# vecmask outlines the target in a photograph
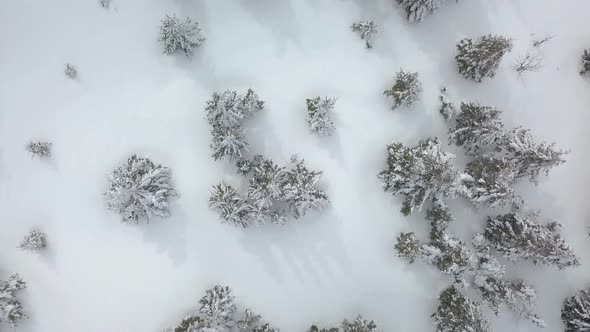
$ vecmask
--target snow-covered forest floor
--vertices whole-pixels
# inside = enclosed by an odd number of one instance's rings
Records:
[[[588,23],[590,4],[587,0],[479,0],[451,1],[421,23],[408,23],[402,10],[390,0],[284,0],[202,0],[113,0],[110,9],[101,8],[97,1],[64,0],[48,1],[19,0],[4,3],[0,12],[0,244],[0,280],[17,271],[28,284],[21,301],[30,318],[17,327],[19,332],[47,332],[162,331],[196,308],[204,290],[216,284],[228,284],[239,302],[251,307],[284,332],[304,331],[313,323],[334,324],[360,313],[376,322],[382,331],[433,331],[431,318],[439,292],[452,282],[431,267],[420,263],[410,265],[395,256],[393,246],[398,233],[410,230],[426,235],[428,224],[419,212],[405,218],[399,211],[401,200],[384,192],[376,175],[385,167],[386,145],[395,141],[413,145],[421,138],[438,136],[446,143],[447,125],[438,112],[440,87],[447,86],[453,102],[476,101],[501,109],[506,125],[531,127],[535,136],[571,150],[566,163],[556,168],[536,186],[526,181],[517,187],[532,207],[541,209],[544,216],[562,222],[564,236],[581,259],[582,267],[563,270],[529,264],[508,265],[510,275],[524,277],[538,288],[538,313],[548,322],[545,331],[563,331],[559,316],[562,300],[590,283],[590,242],[587,226],[590,222],[590,130],[590,81],[579,76],[581,51],[590,46]],[[220,223],[218,214],[207,207],[211,186],[222,180],[237,186],[244,185],[232,164],[211,159],[209,127],[203,110],[213,91],[254,89],[265,102],[265,108],[246,122],[251,149],[285,165],[295,153],[311,168],[324,171],[321,183],[330,199],[330,207],[285,225],[245,229]],[[173,200],[172,217],[138,225],[121,224],[119,216],[105,208],[106,175],[132,153],[145,154],[170,168],[180,197]],[[491,33],[513,37],[515,47],[504,59],[495,78],[478,84],[459,76],[454,58],[457,40]],[[203,28],[207,39],[189,59],[182,54],[164,56],[157,40],[161,18],[170,13],[194,18]],[[399,68],[418,72],[425,90],[414,107],[393,111],[381,91],[390,87]],[[308,132],[305,97],[335,96],[335,136],[320,138]],[[449,204],[458,221],[452,228],[466,240],[481,230],[487,215],[458,200]],[[555,38],[539,48],[544,68],[517,78],[511,67],[517,57],[531,48],[534,39],[553,34]],[[32,227],[47,232],[49,247],[40,254],[21,251],[15,247]],[[486,310],[495,331],[540,331],[527,320],[516,320],[507,312],[496,318]],[[369,50],[349,26],[360,19],[373,19],[380,29]],[[32,159],[23,146],[30,139],[52,140],[54,155],[48,162]],[[66,62],[78,67],[78,80],[70,80],[62,73]],[[445,144],[443,149],[461,156],[463,151]]]

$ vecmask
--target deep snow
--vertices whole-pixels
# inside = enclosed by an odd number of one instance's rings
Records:
[[[451,282],[429,267],[407,264],[394,256],[393,245],[400,230],[425,232],[427,224],[419,214],[408,218],[399,214],[400,200],[383,193],[376,175],[385,166],[385,145],[397,140],[408,144],[429,136],[445,137],[446,125],[438,113],[438,91],[444,83],[456,102],[477,100],[502,110],[507,124],[529,126],[537,136],[571,149],[567,163],[554,170],[537,188],[527,183],[519,187],[533,207],[543,208],[543,215],[560,221],[583,266],[565,271],[527,265],[508,266],[512,274],[526,277],[539,288],[539,312],[549,325],[544,331],[562,331],[559,313],[563,299],[589,283],[590,261],[588,232],[590,184],[590,133],[585,129],[590,119],[590,81],[578,75],[581,50],[590,46],[590,30],[584,29],[590,10],[588,0],[477,0],[453,1],[420,24],[408,24],[402,11],[389,0],[323,1],[286,0],[174,1],[113,0],[110,11],[100,7],[97,1],[62,0],[50,1],[19,0],[2,3],[0,21],[0,278],[19,271],[29,286],[22,296],[29,318],[17,329],[22,332],[105,331],[162,331],[196,308],[205,289],[217,283],[230,284],[239,303],[249,306],[283,331],[304,331],[311,323],[332,324],[360,313],[376,322],[382,331],[430,331],[438,293]],[[310,168],[324,170],[323,183],[331,199],[330,208],[283,227],[268,226],[246,230],[222,224],[207,206],[211,185],[223,179],[238,186],[241,180],[231,165],[213,161],[209,147],[209,129],[204,116],[204,104],[214,90],[253,88],[266,103],[264,111],[248,122],[251,148],[284,164],[293,153],[305,159]],[[106,175],[131,153],[143,153],[172,168],[180,197],[174,202],[173,217],[146,225],[125,225],[105,207],[102,195],[107,186]],[[497,78],[478,84],[458,76],[454,60],[455,43],[459,38],[497,32],[514,38],[515,48],[503,61]],[[189,61],[183,54],[163,56],[157,38],[159,22],[167,12],[197,19],[208,38]],[[390,86],[397,71],[401,68],[419,72],[425,88],[422,98],[413,108],[393,111],[381,92]],[[305,120],[305,97],[335,96],[336,135],[321,139],[310,133]],[[510,67],[517,56],[532,46],[532,34],[557,36],[541,48],[545,68],[517,79]],[[461,232],[468,236],[479,230],[485,216],[458,202],[451,204]],[[49,249],[41,255],[18,250],[16,246],[32,226],[48,233]],[[24,151],[25,141],[36,138],[53,140],[54,156],[48,163],[33,159]],[[374,18],[379,30],[370,51],[350,28],[351,22]],[[496,331],[538,331],[537,326],[504,313],[499,319],[489,315]],[[66,61],[78,66],[79,80],[71,81],[62,74]]]

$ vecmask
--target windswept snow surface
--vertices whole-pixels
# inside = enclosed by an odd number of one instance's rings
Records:
[[[108,11],[93,0],[4,1],[0,17],[0,280],[18,271],[29,286],[22,294],[24,308],[31,318],[21,323],[18,332],[47,332],[162,331],[196,308],[206,288],[218,283],[230,285],[238,302],[251,307],[274,325],[287,332],[304,331],[311,324],[335,324],[358,313],[376,321],[382,331],[430,331],[438,293],[452,282],[419,262],[411,266],[394,256],[393,244],[399,232],[412,230],[425,237],[427,223],[420,213],[406,218],[399,213],[401,199],[384,194],[376,174],[385,167],[386,145],[395,141],[414,145],[420,138],[438,136],[446,140],[446,124],[438,113],[440,88],[444,83],[455,101],[476,101],[502,109],[506,124],[530,127],[538,137],[571,149],[566,161],[536,187],[526,182],[518,188],[543,215],[563,222],[565,236],[580,257],[583,267],[564,271],[528,265],[508,265],[512,275],[525,277],[538,288],[539,314],[548,321],[546,331],[563,331],[559,316],[562,300],[590,282],[590,239],[585,225],[589,222],[590,163],[590,81],[578,75],[582,50],[590,46],[590,29],[586,29],[590,7],[588,0],[486,0],[450,1],[421,24],[409,24],[402,9],[389,0],[323,1],[288,0],[182,1],[113,0]],[[265,109],[246,124],[252,149],[284,165],[296,153],[313,169],[324,170],[322,184],[330,195],[331,207],[284,226],[243,229],[220,223],[217,214],[206,206],[212,185],[223,180],[238,186],[246,186],[231,164],[213,161],[209,147],[210,135],[203,108],[211,92],[252,87],[266,103]],[[104,206],[107,173],[133,153],[149,155],[154,161],[170,167],[180,195],[173,203],[171,219],[155,219],[149,225],[126,225]],[[454,60],[456,40],[490,33],[514,37],[515,49],[504,58],[496,78],[479,84],[459,76]],[[160,21],[166,13],[192,17],[202,25],[207,39],[190,60],[181,53],[165,57],[157,41]],[[382,92],[390,86],[399,68],[419,72],[424,88],[422,99],[411,108],[392,111]],[[307,128],[305,97],[335,96],[335,136],[318,138]],[[511,67],[518,55],[532,47],[532,39],[549,34],[557,37],[539,48],[544,60],[543,70],[517,78]],[[450,205],[459,222],[453,226],[466,240],[481,228],[485,217],[458,200]],[[23,252],[15,247],[32,227],[47,233],[49,246],[43,254]],[[516,320],[506,311],[497,319],[486,311],[496,331],[539,331],[532,323]],[[23,147],[30,138],[53,141],[53,158],[49,161],[32,160]],[[372,50],[350,29],[351,23],[372,18],[379,27]],[[63,73],[66,62],[78,67],[78,80],[69,80]],[[447,146],[446,151],[462,152]]]

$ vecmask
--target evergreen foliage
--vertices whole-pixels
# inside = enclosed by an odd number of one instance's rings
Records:
[[[439,304],[437,310],[432,316],[434,320],[436,328],[436,332],[490,332],[490,325],[481,312],[480,305],[472,301],[452,286],[440,293],[439,300]]]
[[[47,244],[46,234],[37,230],[33,230],[28,234],[18,246],[18,248],[25,250],[40,250],[46,248]]]
[[[181,49],[189,58],[191,56],[193,47],[198,47],[204,42],[205,38],[199,25],[197,22],[193,22],[191,18],[187,17],[182,19],[173,14],[172,16],[166,15],[162,22],[160,29],[160,35],[159,40],[162,45],[163,53],[169,55]]]
[[[51,157],[52,155],[52,143],[48,141],[30,141],[25,145],[25,150],[29,152],[33,157],[36,156],[40,158],[41,159],[47,159]]]
[[[77,68],[73,65],[69,63],[66,63],[65,66],[64,73],[69,79],[76,80],[78,77],[78,73]]]
[[[128,158],[127,162],[117,166],[109,177],[110,187],[105,194],[107,199],[107,208],[120,214],[122,223],[132,222],[136,223],[149,222],[153,216],[166,217],[170,216],[169,205],[169,199],[177,195],[172,183],[171,174],[170,169],[161,165],[155,163],[147,157],[140,157],[134,154]]]
[[[553,222],[543,225],[536,223],[536,215],[532,214],[526,215],[522,215],[515,213],[504,214],[492,218],[488,218],[487,224],[483,235],[489,246],[511,261],[530,260],[536,264],[554,265],[561,269],[572,266],[575,267],[580,265],[579,259],[573,252],[569,246],[561,237],[560,231],[561,225],[555,222]]]
[[[206,294],[201,298],[199,302],[201,306],[199,310],[207,324],[208,327],[229,327],[232,321],[236,306],[234,302],[234,298],[231,294],[231,289],[227,286],[216,285],[216,286],[206,290]]]
[[[439,97],[441,104],[439,111],[443,117],[446,121],[449,121],[455,117],[458,112],[457,108],[449,98],[447,94],[447,88],[445,87],[444,86]]]
[[[408,17],[408,21],[412,22],[417,21],[419,22],[423,20],[424,17],[431,14],[440,7],[442,0],[396,0],[398,4],[404,8]]]
[[[373,36],[378,32],[376,24],[371,19],[366,21],[362,21],[356,22],[352,24],[351,28],[353,32],[358,32],[360,36],[365,42],[367,48],[372,48],[372,42]]]
[[[461,103],[460,107],[461,111],[455,118],[455,126],[449,130],[449,139],[450,143],[464,148],[466,153],[471,156],[476,156],[494,149],[493,145],[504,133],[504,126],[500,118],[501,112],[491,107],[481,105],[477,103]]]
[[[402,232],[397,239],[397,244],[396,242],[395,248],[397,252],[397,256],[407,260],[412,264],[420,254],[420,242],[413,232]]]
[[[584,75],[590,71],[590,49],[585,49],[582,56],[582,68],[580,72],[580,75]]]
[[[590,331],[590,290],[585,289],[573,296],[565,299],[561,312],[561,318],[565,326],[565,332],[577,332]]]
[[[213,191],[209,201],[209,206],[218,211],[222,220],[229,223],[246,227],[250,226],[257,222],[257,211],[255,207],[237,193],[236,189],[229,185],[225,185],[224,183],[219,183],[213,187]]]
[[[392,87],[387,90],[383,91],[383,94],[388,97],[393,101],[392,109],[396,109],[402,106],[408,107],[418,100],[423,89],[422,84],[419,80],[417,72],[405,72],[402,68],[396,75],[395,81]]]
[[[501,36],[485,35],[476,40],[469,38],[465,38],[459,41],[457,45],[457,52],[456,59],[460,74],[467,78],[477,82],[481,82],[483,78],[493,78],[498,68],[502,57],[512,49],[512,39]]]
[[[316,97],[311,99],[306,99],[307,107],[307,116],[306,120],[312,131],[320,136],[327,135],[331,135],[335,129],[334,124],[330,118],[330,114],[335,104],[336,99],[325,97],[326,98]]]
[[[391,144],[387,146],[388,154],[387,169],[378,174],[383,183],[384,190],[395,195],[399,194],[405,197],[401,211],[404,215],[408,215],[414,210],[419,210],[428,199],[448,197],[455,197],[458,192],[462,191],[459,174],[450,161],[454,155],[440,151],[440,141],[436,138],[423,139],[414,147],[405,147],[400,143]]]
[[[8,323],[14,330],[21,320],[28,318],[28,317],[23,311],[22,306],[15,293],[20,290],[26,288],[26,283],[22,280],[18,274],[14,274],[6,281],[0,281],[0,323]]]

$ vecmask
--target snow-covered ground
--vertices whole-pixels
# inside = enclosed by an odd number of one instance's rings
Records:
[[[386,144],[396,141],[411,143],[428,136],[446,137],[446,125],[438,113],[438,91],[444,83],[455,100],[479,101],[502,110],[507,124],[529,126],[536,136],[572,150],[565,164],[557,168],[536,187],[527,183],[519,187],[533,206],[564,224],[564,233],[583,263],[581,268],[558,271],[550,267],[508,266],[512,274],[527,277],[539,290],[538,312],[549,323],[545,331],[562,331],[559,313],[563,299],[590,282],[590,240],[586,226],[590,218],[590,176],[587,170],[590,159],[590,82],[578,75],[581,50],[590,46],[590,31],[587,27],[590,4],[587,0],[478,0],[452,1],[422,23],[409,25],[401,9],[390,0],[309,1],[303,0],[168,1],[113,0],[110,11],[100,7],[97,1],[64,0],[46,1],[22,0],[3,3],[0,18],[0,279],[18,271],[29,286],[23,293],[23,304],[30,317],[17,330],[50,332],[161,331],[195,309],[206,288],[218,283],[231,285],[238,302],[251,307],[284,332],[305,331],[311,323],[334,324],[360,313],[376,322],[382,331],[431,331],[437,293],[451,283],[432,268],[417,264],[410,266],[396,257],[392,246],[399,231],[427,231],[423,216],[402,217],[399,200],[383,192],[376,175],[384,166]],[[212,160],[209,147],[210,135],[203,108],[212,91],[253,88],[267,104],[248,124],[251,148],[284,164],[296,153],[312,168],[324,171],[323,183],[332,203],[328,209],[281,227],[268,226],[246,230],[220,223],[217,214],[206,206],[211,186],[221,180],[240,185],[232,165]],[[180,196],[174,203],[172,217],[145,225],[125,225],[105,207],[106,174],[133,152],[144,154],[171,168]],[[504,60],[496,78],[479,84],[461,78],[454,62],[456,40],[493,32],[514,38],[515,48]],[[208,38],[189,61],[184,55],[164,56],[157,41],[159,22],[167,12],[192,17],[202,24]],[[392,110],[382,94],[400,68],[419,72],[424,85],[422,100],[411,109]],[[305,119],[305,97],[336,96],[336,135],[320,139],[309,132]],[[510,68],[516,57],[531,47],[532,39],[549,34],[556,37],[540,49],[545,63],[541,71],[518,78]],[[40,255],[21,251],[15,247],[32,226],[48,233],[49,249]],[[480,230],[485,217],[458,201],[451,206],[465,235]],[[498,319],[489,314],[495,331],[538,331],[537,327],[504,311]],[[52,140],[55,155],[49,163],[33,159],[22,148],[28,139]],[[358,19],[374,19],[380,29],[369,51],[349,26]],[[77,66],[80,78],[75,82],[62,75],[66,61]]]

